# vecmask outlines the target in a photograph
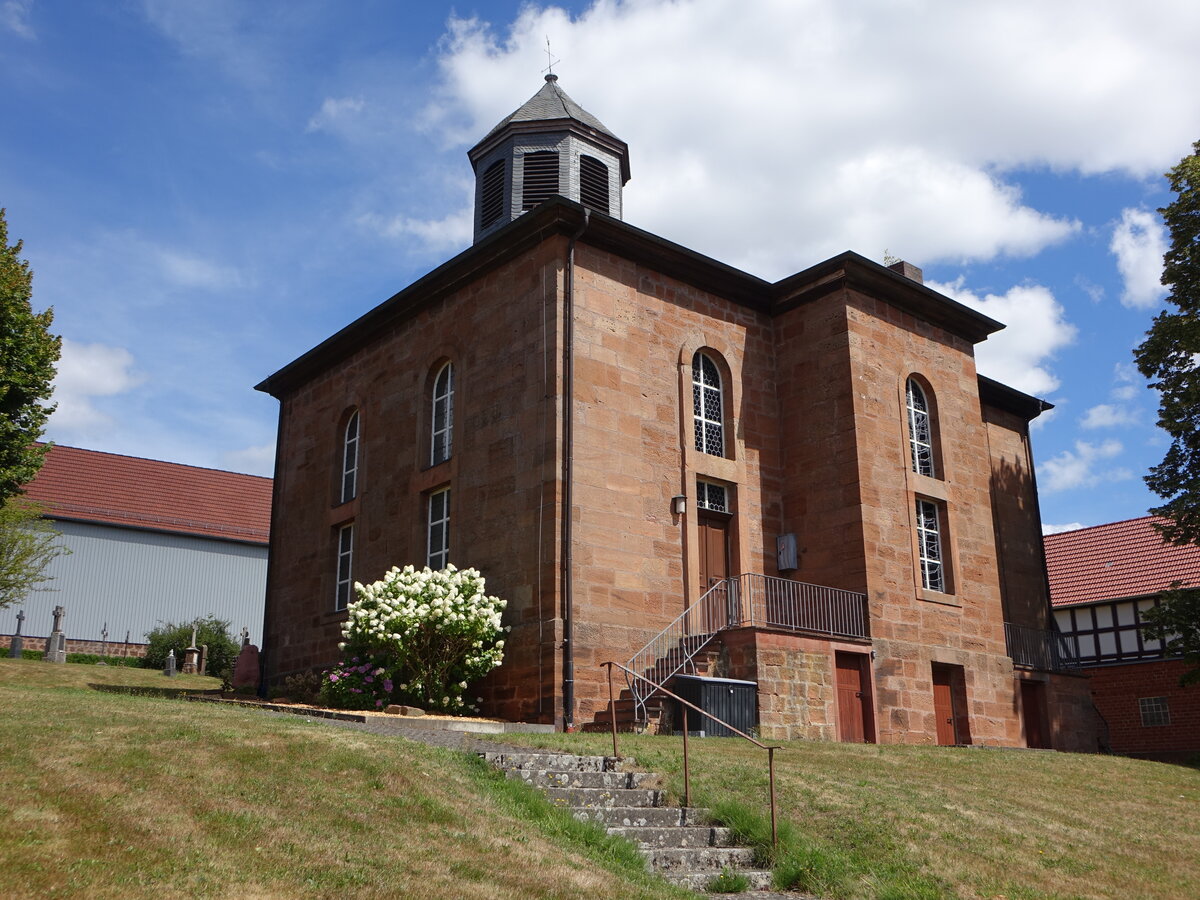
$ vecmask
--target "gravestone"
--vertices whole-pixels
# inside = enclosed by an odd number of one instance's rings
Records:
[[[61,605],[57,605],[53,611],[54,620],[51,634],[47,641],[43,658],[46,661],[61,663],[65,663],[65,636],[62,630],[62,620],[65,615],[65,610]]]
[[[22,626],[25,616],[23,609],[17,613],[16,619],[17,623],[16,634],[12,637],[8,654],[9,658],[21,658],[23,647],[23,639],[21,634]]]
[[[105,658],[107,654],[107,641],[108,635],[107,622],[105,622],[101,633],[102,637],[101,658],[97,663],[97,665],[108,665]]]
[[[249,643],[247,638],[236,660],[231,680],[234,690],[257,689],[260,677],[260,652],[258,647]]]
[[[164,676],[173,677],[177,674],[176,665],[176,660],[173,649],[170,649],[163,672]]]
[[[197,633],[197,629],[193,627],[191,644],[185,650],[182,671],[185,674],[196,674],[199,669],[199,655],[200,651],[196,645]]]
[[[203,644],[200,648],[199,674],[203,675],[207,675],[208,653],[208,644]]]

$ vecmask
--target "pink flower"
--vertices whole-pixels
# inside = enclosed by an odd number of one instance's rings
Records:
[[[334,673],[330,673],[329,679],[331,683],[335,683],[339,680],[339,676]]]

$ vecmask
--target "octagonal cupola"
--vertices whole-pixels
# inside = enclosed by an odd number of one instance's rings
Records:
[[[554,195],[562,195],[596,211],[622,218],[622,187],[630,178],[627,145],[559,88],[556,74],[547,74],[542,88],[521,107],[502,121],[468,153],[476,176],[474,234],[476,242]]]

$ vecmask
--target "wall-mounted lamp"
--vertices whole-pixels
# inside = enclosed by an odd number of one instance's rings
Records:
[[[675,515],[682,515],[686,513],[687,509],[687,499],[686,495],[677,495],[672,498],[672,510]]]

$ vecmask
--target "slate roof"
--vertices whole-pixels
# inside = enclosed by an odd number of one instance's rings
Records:
[[[1169,588],[1176,581],[1200,585],[1200,547],[1192,545],[1182,547],[1165,543],[1153,527],[1156,517],[1148,516],[1045,536],[1044,540],[1052,606],[1060,607],[1153,594]]]
[[[52,446],[37,477],[26,488],[26,496],[40,504],[50,518],[106,524],[261,544],[268,543],[273,479],[58,445]]]
[[[544,86],[523,105],[495,126],[479,143],[483,143],[512,122],[553,120],[568,118],[576,120],[617,140],[615,135],[594,116],[586,111],[568,96],[557,84],[557,76],[547,74]]]

